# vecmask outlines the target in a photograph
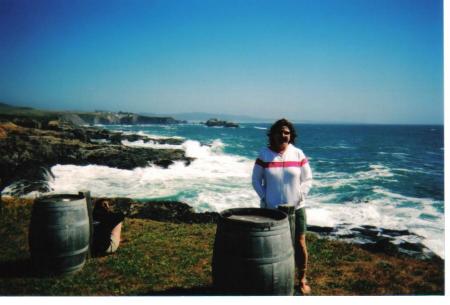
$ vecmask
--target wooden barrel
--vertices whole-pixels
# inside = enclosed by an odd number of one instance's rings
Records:
[[[227,209],[221,213],[218,221],[213,254],[212,269],[214,286],[218,293],[240,295],[294,295],[294,280],[295,270],[294,253],[291,238],[289,222],[286,214],[278,210],[254,208]]]
[[[29,244],[32,263],[36,271],[40,274],[67,274],[75,272],[79,270],[84,266],[89,249],[90,225],[85,197],[81,194],[77,195],[59,195],[47,196],[36,199],[33,207],[29,231]]]

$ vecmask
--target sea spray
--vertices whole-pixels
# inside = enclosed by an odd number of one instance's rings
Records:
[[[55,179],[49,183],[51,187],[56,193],[71,192],[89,188],[94,196],[123,197],[142,199],[162,199],[167,198],[187,202],[198,211],[219,211],[230,208],[246,206],[251,207],[259,206],[259,202],[251,186],[250,175],[253,165],[253,161],[243,157],[223,154],[221,150],[224,146],[220,140],[215,140],[209,145],[202,145],[197,141],[188,140],[180,146],[186,151],[186,155],[196,158],[188,167],[182,162],[176,162],[166,169],[153,165],[143,168],[137,168],[133,170],[125,170],[93,165],[85,166],[57,165],[52,168]],[[152,144],[138,142],[133,145],[151,146]]]

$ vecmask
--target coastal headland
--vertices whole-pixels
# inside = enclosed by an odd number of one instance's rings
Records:
[[[182,140],[176,139],[152,138],[142,135],[129,135],[119,132],[113,132],[97,127],[89,126],[84,119],[89,118],[89,123],[96,122],[112,124],[120,122],[128,125],[129,120],[121,121],[122,114],[104,113],[88,113],[50,112],[27,108],[23,109],[2,104],[0,108],[0,191],[14,182],[13,193],[24,194],[33,191],[48,191],[47,175],[51,174],[49,169],[56,164],[86,165],[90,164],[101,165],[123,169],[132,169],[138,167],[143,167],[153,164],[163,167],[167,167],[175,161],[182,161],[188,164],[194,159],[185,156],[184,150],[176,149],[160,149],[133,147],[122,145],[122,140],[135,141],[139,140],[161,144],[181,144]],[[170,124],[181,123],[171,118],[157,118],[145,117],[127,113],[127,117],[133,117],[136,124],[150,123],[159,124]]]

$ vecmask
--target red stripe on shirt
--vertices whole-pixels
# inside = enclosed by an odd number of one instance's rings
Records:
[[[308,161],[306,158],[301,161],[292,161],[278,162],[272,161],[274,162],[265,162],[258,158],[257,158],[255,162],[255,164],[257,164],[264,168],[276,168],[297,167],[301,167],[308,163]]]

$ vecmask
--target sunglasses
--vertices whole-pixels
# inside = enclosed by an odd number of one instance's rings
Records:
[[[285,135],[290,135],[290,131],[280,131],[280,134]]]

